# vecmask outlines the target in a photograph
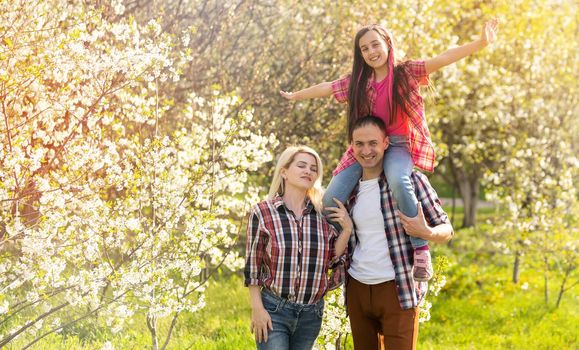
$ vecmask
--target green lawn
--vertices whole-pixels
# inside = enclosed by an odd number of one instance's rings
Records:
[[[551,280],[550,303],[546,305],[544,299],[543,276],[535,271],[525,270],[524,262],[519,284],[511,283],[512,256],[499,254],[491,248],[485,230],[490,229],[489,225],[482,224],[476,229],[459,229],[451,245],[432,245],[433,255],[446,255],[450,264],[446,273],[448,282],[439,297],[435,299],[431,312],[431,321],[421,324],[418,349],[578,349],[579,319],[579,298],[575,289],[566,293],[559,308],[554,307],[559,280]],[[188,329],[201,335],[191,345],[191,349],[250,349],[253,345],[249,331],[250,310],[247,291],[242,285],[242,277],[232,276],[211,284],[207,292],[208,307],[187,319]],[[484,209],[479,212],[479,222],[483,223],[494,214],[494,209]]]
[[[439,298],[435,300],[431,313],[432,317],[430,321],[421,325],[419,341],[420,349],[578,349],[579,319],[579,300],[576,290],[571,290],[565,294],[558,309],[553,306],[557,296],[560,280],[552,279],[549,291],[550,299],[549,305],[545,304],[543,274],[536,271],[525,270],[525,262],[518,284],[511,283],[513,256],[498,253],[489,247],[484,228],[459,230],[452,246],[434,246],[434,252],[447,256],[451,264],[447,272],[448,282]]]
[[[511,283],[513,257],[495,250],[488,233],[492,225],[485,222],[495,214],[494,208],[479,210],[479,228],[458,229],[451,245],[431,245],[433,256],[446,256],[450,264],[445,274],[448,282],[439,296],[433,302],[430,321],[420,325],[419,349],[521,349],[525,350],[546,349],[578,349],[579,319],[579,298],[576,287],[566,293],[559,308],[554,308],[560,281],[554,278],[550,282],[550,303],[545,305],[542,273],[530,270],[524,260],[519,284]],[[183,314],[174,332],[168,349],[231,350],[254,349],[254,343],[249,331],[250,313],[248,293],[240,273],[221,277],[209,283],[206,295],[207,306],[194,314]],[[32,349],[100,349],[105,341],[109,340],[116,349],[150,349],[150,340],[144,319],[137,318],[118,335],[98,331],[90,323],[73,327],[62,334],[52,334]],[[20,349],[27,342],[25,337],[9,345],[7,349]],[[168,319],[160,322],[160,333],[164,334],[168,328]],[[456,213],[455,222],[461,222],[461,210]],[[352,350],[351,342],[345,347]]]
[[[441,295],[434,303],[431,313],[432,319],[420,325],[419,349],[577,349],[579,316],[579,304],[576,296],[567,295],[558,309],[544,305],[542,286],[532,273],[524,274],[521,279],[522,283],[527,282],[529,286],[527,290],[523,290],[520,285],[514,285],[508,281],[509,271],[499,267],[492,276],[480,276],[476,267],[468,270],[483,280],[481,288],[475,281],[473,286],[468,282],[453,292],[453,285],[463,284],[449,277],[450,281]],[[197,339],[191,342],[184,343],[175,338],[183,346],[174,348],[200,349],[253,349],[249,325],[250,311],[247,291],[242,285],[242,279],[236,275],[228,279],[212,284],[208,290],[208,304],[206,309],[188,318],[180,330],[198,334]]]

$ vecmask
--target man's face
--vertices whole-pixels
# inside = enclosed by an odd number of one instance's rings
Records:
[[[352,145],[355,158],[365,170],[382,170],[383,164],[384,151],[388,146],[388,142],[386,137],[382,130],[373,124],[369,124],[364,126],[360,127],[353,131],[352,138]]]

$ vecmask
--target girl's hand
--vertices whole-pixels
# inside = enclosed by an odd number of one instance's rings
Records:
[[[257,342],[261,343],[261,341],[267,342],[268,338],[268,329],[273,330],[271,317],[265,308],[261,307],[262,308],[252,309],[252,313],[251,330],[254,335]]]
[[[346,208],[342,203],[342,202],[335,198],[333,198],[334,202],[339,206],[337,207],[326,207],[325,210],[331,212],[331,213],[327,215],[328,218],[337,223],[341,226],[344,232],[351,232],[353,229],[353,223]]]
[[[493,20],[486,22],[482,30],[481,35],[481,40],[487,45],[494,42],[496,39],[496,35],[498,31],[498,19],[493,19]]]
[[[295,100],[295,93],[283,91],[280,91],[281,96],[289,100]]]

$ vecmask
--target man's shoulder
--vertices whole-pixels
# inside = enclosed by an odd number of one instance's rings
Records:
[[[424,192],[433,192],[435,191],[430,182],[427,176],[423,173],[417,170],[413,170],[411,174],[411,180],[414,188],[417,193]]]
[[[413,169],[412,173],[411,174],[411,179],[414,181],[418,181],[425,182],[429,184],[430,184],[427,176],[419,170]]]

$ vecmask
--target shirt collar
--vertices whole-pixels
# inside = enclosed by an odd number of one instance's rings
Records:
[[[356,185],[352,191],[346,203],[346,207],[351,209],[356,202],[356,198],[359,188],[359,180]],[[379,178],[378,182],[380,187],[380,190],[382,193],[384,186],[388,186],[385,174],[382,172]]]
[[[277,195],[272,199],[272,203],[275,208],[279,211],[282,206],[286,208],[287,210],[287,207],[284,202],[282,197],[279,194],[275,194]],[[313,204],[310,199],[310,198],[306,196],[305,203],[305,210],[304,214],[309,214],[313,208]]]

